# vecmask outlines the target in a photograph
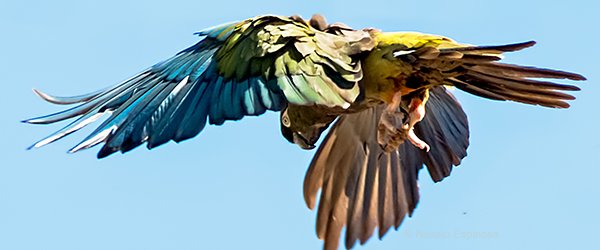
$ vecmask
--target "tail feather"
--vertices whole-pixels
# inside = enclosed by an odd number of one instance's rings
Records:
[[[526,42],[518,43],[502,45],[480,46],[471,46],[448,49],[447,50],[462,52],[470,52],[474,51],[478,53],[489,54],[499,54],[503,52],[512,52],[521,50],[533,46],[537,43],[534,41],[528,41]]]
[[[539,68],[528,66],[524,66],[502,63],[498,63],[490,62],[490,63],[475,65],[468,68],[482,72],[486,72],[492,74],[512,77],[529,78],[542,78],[565,79],[574,80],[578,81],[587,80],[584,76],[574,73],[557,70]]]
[[[503,53],[518,51],[535,45],[534,41],[494,46],[472,46],[455,43],[445,44],[445,48],[437,48],[433,46],[424,46],[415,50],[400,51],[394,52],[394,56],[414,66],[412,78],[418,83],[408,82],[418,87],[429,87],[442,84],[447,85],[453,85],[460,89],[475,95],[495,100],[509,100],[523,103],[556,108],[566,108],[570,106],[565,102],[576,98],[562,91],[576,91],[581,90],[576,86],[543,81],[538,79],[563,79],[580,81],[587,79],[579,74],[564,71],[509,64],[497,62],[503,58]]]
[[[501,95],[495,93],[479,87],[477,86],[472,85],[461,80],[454,78],[450,78],[446,80],[449,84],[458,88],[466,92],[482,97],[493,100],[503,101],[507,100],[506,98]]]
[[[564,79],[581,81],[587,79],[579,74],[556,70],[509,64],[497,62],[504,52],[512,52],[533,46],[535,42],[531,41],[522,43],[494,46],[473,46],[444,49],[445,53],[451,51],[462,53],[463,57],[459,59],[462,65],[456,69],[459,73],[444,80],[445,84],[454,85],[458,88],[475,95],[495,100],[509,100],[529,104],[557,108],[566,108],[570,106],[566,101],[576,99],[573,95],[567,94],[562,91],[576,91],[581,90],[576,86],[543,81],[537,79]]]
[[[503,99],[557,108],[568,108],[569,104],[564,100],[572,100],[576,98],[569,94],[564,93],[556,90],[566,89],[562,85],[558,85],[553,83],[526,79],[512,78],[482,73],[472,71],[456,78],[466,83],[489,91],[498,95]]]
[[[508,78],[500,76],[496,76],[483,74],[475,72],[470,72],[466,75],[470,78],[477,81],[498,83],[496,86],[500,88],[510,89],[515,91],[526,92],[542,96],[546,96],[550,98],[556,98],[566,100],[573,100],[576,98],[574,96],[562,92],[554,91],[557,89],[549,85],[543,86],[541,81],[535,81],[533,80]]]

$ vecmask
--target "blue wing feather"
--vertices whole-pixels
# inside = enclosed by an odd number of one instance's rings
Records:
[[[62,97],[50,95],[40,91],[36,89],[33,89],[34,93],[43,99],[51,103],[63,105],[72,104],[89,101],[90,100],[107,91],[110,88],[107,88],[103,89],[86,94],[76,96]]]
[[[245,114],[245,110],[243,106],[244,90],[245,92],[244,88],[248,88],[243,83],[248,81],[243,80],[242,82],[236,82],[236,84],[232,86],[232,93],[231,104],[232,108],[231,117],[232,120],[239,120],[243,118]]]
[[[114,147],[124,152],[128,151],[142,144],[145,140],[145,135],[148,131],[144,129],[145,126],[152,115],[171,92],[179,85],[187,83],[188,78],[184,78],[178,85],[170,84],[156,85],[155,89],[149,90],[149,95],[145,97],[139,98],[145,100],[136,105],[135,109],[131,111],[131,115],[127,116],[127,120],[122,123],[123,125],[118,127],[111,139],[105,143],[109,147]],[[120,141],[113,142],[117,137]]]
[[[191,100],[195,98],[198,94],[197,93],[201,81],[197,80],[189,84],[184,85],[180,91],[181,93],[174,97],[174,101],[169,107],[165,107],[163,113],[155,113],[156,117],[152,119],[148,125],[150,126],[149,130],[153,132],[153,136],[149,138],[148,144],[148,148],[152,148],[165,143],[173,138],[182,121],[185,114],[190,108]]]
[[[47,101],[59,104],[82,103],[70,109],[53,114],[28,120],[24,122],[39,124],[52,123],[76,117],[80,117],[67,126],[33,145],[32,147],[39,147],[50,143],[78,130],[106,113],[111,115],[81,142],[69,151],[74,152],[105,142],[98,154],[99,159],[118,151],[126,152],[146,142],[149,149],[173,140],[177,142],[193,137],[202,131],[207,121],[212,124],[221,125],[227,120],[238,120],[247,115],[259,115],[269,110],[279,111],[286,103],[281,92],[273,92],[267,83],[276,87],[276,83],[268,82],[261,75],[247,79],[225,79],[219,73],[217,63],[213,58],[223,43],[231,34],[235,28],[235,24],[227,24],[197,33],[206,37],[196,44],[178,53],[173,57],[157,64],[128,80],[105,90],[74,97],[57,97],[38,92],[40,96]]]
[[[128,99],[119,109],[112,114],[110,118],[105,121],[93,132],[83,141],[85,141],[96,136],[97,135],[104,132],[106,130],[111,130],[114,128],[120,129],[126,121],[137,115],[138,111],[141,107],[140,103],[147,102],[151,95],[155,94],[154,90],[160,87],[160,85],[154,85],[153,87],[145,91],[139,91],[132,96],[132,98]]]
[[[222,111],[223,105],[221,98],[221,93],[223,90],[224,81],[222,77],[218,77],[216,83],[215,81],[213,89],[214,93],[212,95],[210,108],[209,113],[209,120],[210,124],[219,125],[223,124],[225,120],[225,115]]]
[[[224,41],[230,36],[234,29],[233,28],[240,22],[229,22],[231,23],[227,23],[211,27],[195,33],[193,34],[201,36],[206,36],[220,41]]]
[[[173,139],[177,142],[194,137],[197,134],[202,131],[206,124],[207,117],[209,112],[209,106],[208,104],[211,99],[210,96],[212,95],[215,88],[215,84],[208,84],[202,80],[198,85],[199,87],[198,91],[192,99],[184,115],[175,132]]]

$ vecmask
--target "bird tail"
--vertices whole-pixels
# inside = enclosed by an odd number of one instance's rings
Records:
[[[565,101],[576,99],[571,95],[562,91],[577,91],[581,89],[576,86],[563,84],[540,80],[538,79],[564,79],[581,81],[587,79],[581,75],[574,73],[556,70],[532,67],[498,62],[502,57],[502,53],[518,51],[536,45],[533,40],[528,42],[496,46],[474,46],[439,50],[441,54],[448,53],[461,54],[462,68],[463,72],[457,76],[445,79],[448,83],[462,90],[475,95],[494,100],[509,100],[529,104],[538,105],[555,108],[567,108],[571,106]]]

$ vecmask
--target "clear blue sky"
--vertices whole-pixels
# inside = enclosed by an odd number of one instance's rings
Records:
[[[475,44],[493,44],[537,40],[538,46],[506,58],[512,62],[576,71],[588,77],[570,110],[554,110],[511,103],[489,101],[456,92],[469,116],[472,131],[469,155],[451,177],[434,185],[425,171],[420,174],[421,201],[412,219],[406,220],[398,232],[392,231],[381,241],[372,238],[364,249],[590,249],[597,245],[599,218],[600,133],[599,32],[599,4],[595,1],[464,1],[297,1],[201,1],[104,1],[3,1],[0,11],[0,59],[2,123],[0,177],[0,249],[113,249],[320,249],[321,245],[314,232],[315,213],[305,207],[301,194],[303,177],[313,152],[301,150],[281,137],[276,113],[206,129],[200,136],[180,144],[171,143],[152,151],[141,148],[125,155],[117,154],[101,161],[95,158],[96,149],[72,155],[65,151],[79,141],[91,128],[45,148],[29,151],[24,148],[61,126],[35,126],[18,123],[21,119],[56,111],[59,107],[41,102],[30,90],[34,87],[59,95],[72,95],[89,92],[118,82],[196,42],[193,32],[212,25],[267,13],[288,15],[322,13],[331,21],[345,22],[355,28],[377,27],[386,31],[413,30],[446,35],[463,42]]]

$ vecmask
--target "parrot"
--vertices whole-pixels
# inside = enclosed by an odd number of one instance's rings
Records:
[[[449,176],[453,167],[458,166],[466,156],[469,143],[469,128],[467,116],[450,90],[455,89],[491,100],[516,102],[552,108],[568,108],[575,97],[567,92],[580,90],[578,86],[551,82],[542,79],[587,80],[582,75],[565,71],[502,63],[504,53],[517,51],[533,46],[535,41],[510,44],[477,46],[458,42],[443,36],[414,32],[384,32],[375,28],[353,29],[342,23],[328,24],[324,17],[318,14],[307,20],[299,16],[262,15],[240,21],[215,26],[195,33],[201,38],[196,44],[116,85],[92,93],[68,97],[50,95],[35,89],[34,93],[49,103],[74,106],[59,112],[22,121],[31,124],[47,124],[74,119],[63,128],[33,144],[30,148],[39,148],[73,133],[105,116],[105,120],[83,140],[68,151],[72,153],[103,144],[96,157],[104,158],[118,151],[125,153],[143,144],[150,150],[172,140],[178,143],[196,136],[209,124],[218,125],[271,111],[279,112],[281,134],[286,140],[308,150],[316,148],[322,133],[328,130],[318,147],[305,176],[303,193],[306,204],[311,210],[316,208],[316,229],[318,238],[324,241],[323,249],[338,249],[342,236],[346,249],[353,248],[357,242],[364,244],[377,232],[380,239],[392,228],[398,229],[405,217],[411,217],[420,198],[417,181],[418,172],[425,166],[434,182],[438,182]]]

